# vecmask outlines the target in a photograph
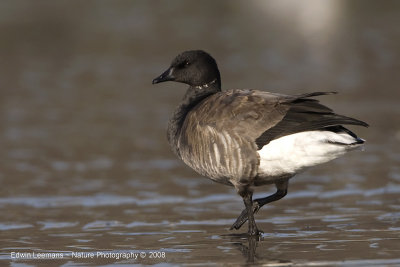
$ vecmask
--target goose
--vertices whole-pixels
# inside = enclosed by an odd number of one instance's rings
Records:
[[[327,162],[361,146],[365,141],[342,125],[356,125],[368,127],[367,123],[353,118],[337,114],[313,97],[333,94],[337,92],[314,92],[296,95],[288,95],[250,89],[221,90],[221,77],[216,61],[210,54],[201,50],[191,50],[182,53],[175,57],[168,69],[152,81],[153,84],[169,81],[184,83],[189,86],[182,100],[175,110],[168,123],[167,138],[173,153],[186,164],[199,174],[209,178],[216,182],[234,187],[243,200],[245,208],[233,224],[230,229],[238,229],[248,220],[248,236],[258,236],[262,234],[255,222],[254,215],[265,204],[282,199],[287,193],[289,179],[307,168]],[[271,184],[276,185],[276,192],[266,197],[253,200],[253,192],[256,187]]]

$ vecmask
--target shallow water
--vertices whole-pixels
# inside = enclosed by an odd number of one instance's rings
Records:
[[[395,0],[381,4],[358,1],[310,1],[306,4],[290,1],[279,1],[159,2],[137,1],[84,1],[78,7],[67,1],[1,2],[0,30],[4,38],[0,45],[1,116],[0,129],[0,260],[13,266],[60,265],[64,266],[149,264],[180,265],[243,265],[251,263],[267,266],[400,265],[400,137],[399,14],[400,6]],[[247,224],[238,231],[229,231],[230,226],[243,209],[243,203],[233,189],[201,177],[173,157],[166,142],[165,128],[169,115],[184,93],[185,86],[174,84],[151,85],[151,80],[163,71],[178,52],[201,47],[216,57],[222,74],[224,88],[255,88],[291,94],[312,91],[338,91],[339,95],[320,97],[322,101],[340,113],[367,121],[371,128],[350,128],[368,141],[363,151],[353,151],[344,157],[309,170],[291,179],[288,195],[284,199],[262,208],[256,216],[257,225],[265,232],[258,241],[244,236]],[[256,189],[256,198],[275,192],[271,186]]]

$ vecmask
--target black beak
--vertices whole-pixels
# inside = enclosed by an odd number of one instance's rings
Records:
[[[152,81],[152,84],[155,84],[167,81],[171,81],[175,79],[176,78],[172,75],[173,69],[171,66],[169,69],[168,69],[159,76]]]

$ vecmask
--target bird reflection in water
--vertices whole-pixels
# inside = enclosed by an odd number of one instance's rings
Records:
[[[257,255],[257,248],[260,243],[264,241],[262,234],[259,236],[249,235],[245,233],[243,234],[234,234],[222,235],[225,237],[229,238],[231,242],[242,254],[247,263],[259,263],[276,266],[277,265],[281,266],[285,266],[292,263],[288,260],[285,260],[268,258],[268,255]]]

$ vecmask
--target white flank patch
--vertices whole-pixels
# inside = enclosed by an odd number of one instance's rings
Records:
[[[334,159],[342,155],[348,151],[360,145],[353,145],[349,146],[330,143],[331,142],[339,142],[345,144],[351,144],[358,141],[347,133],[336,133],[328,131],[307,131],[286,136],[273,140],[258,151],[260,158],[259,175],[267,177],[284,175],[297,173],[305,168],[324,163]]]

